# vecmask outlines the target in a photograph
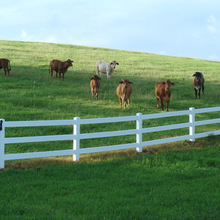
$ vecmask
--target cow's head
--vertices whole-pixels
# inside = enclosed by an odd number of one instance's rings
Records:
[[[97,75],[93,75],[95,76],[92,76],[90,80],[96,80],[94,81],[98,80],[100,80],[102,79],[97,76]]]
[[[128,85],[133,84],[132,82],[126,79],[124,79],[122,80],[118,83],[125,86],[125,89],[127,89]]]
[[[171,89],[170,88],[172,84],[174,87],[175,83],[170,81],[171,80],[168,80],[165,82],[162,83],[165,84],[165,89],[167,90]]]
[[[114,60],[115,61],[113,61],[109,64],[112,65],[114,69],[117,67],[115,66],[120,64]]]
[[[200,81],[202,77],[202,73],[198,72],[195,72],[195,74],[193,74],[193,78],[194,77],[199,81]]]
[[[69,65],[70,66],[72,66],[72,63],[75,62],[69,59],[66,61]]]

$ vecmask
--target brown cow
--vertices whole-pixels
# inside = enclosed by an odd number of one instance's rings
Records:
[[[3,59],[5,58],[1,59],[0,60],[0,69],[4,68],[5,76],[7,75],[7,72],[9,77],[11,69],[10,62],[8,59]]]
[[[120,81],[116,91],[117,95],[118,95],[121,108],[122,108],[122,105],[124,105],[124,109],[126,109],[126,104],[130,105],[130,96],[132,92],[132,88],[130,84],[134,84],[132,82],[126,79],[122,79],[124,80]]]
[[[94,96],[96,96],[96,100],[98,100],[99,91],[100,85],[100,81],[101,79],[96,75],[94,75],[90,80],[90,85],[92,96],[92,101],[94,98]]]
[[[203,96],[204,94],[204,77],[202,73],[200,72],[194,72],[196,73],[192,76],[194,77],[192,83],[194,87],[195,93],[195,99],[197,99],[197,91],[199,91],[199,100],[200,98],[200,91],[202,87]]]
[[[70,60],[70,59],[66,60],[68,61],[62,62],[58,60],[53,60],[50,62],[49,73],[51,73],[51,78],[53,75],[53,69],[56,73],[56,77],[57,77],[57,73],[59,73],[59,78],[61,78],[61,73],[63,74],[62,78],[64,79],[64,75],[67,71],[70,66],[72,66],[72,62],[75,62]]]
[[[175,86],[175,83],[174,83],[169,80],[168,80],[165,82],[160,81],[156,83],[155,88],[155,93],[157,100],[157,108],[159,108],[159,102],[161,105],[162,112],[164,109],[163,104],[163,100],[167,102],[167,112],[168,110],[170,100],[171,92],[171,85]]]

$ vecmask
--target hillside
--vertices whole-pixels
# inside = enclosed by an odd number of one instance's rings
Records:
[[[69,45],[41,43],[6,41],[0,41],[1,57],[8,58],[11,62],[12,71],[10,77],[4,77],[4,71],[0,69],[0,85],[1,89],[0,104],[1,113],[0,117],[9,120],[31,120],[54,119],[68,119],[76,116],[85,118],[92,117],[101,117],[125,115],[131,115],[140,112],[144,114],[158,112],[162,112],[156,108],[156,99],[154,93],[154,86],[157,81],[169,79],[177,84],[172,89],[172,96],[170,106],[170,111],[182,110],[187,109],[192,106],[196,108],[219,106],[220,102],[220,72],[219,63],[215,62],[202,60],[158,55],[146,53],[115,50]],[[102,78],[100,91],[100,101],[91,101],[91,97],[89,85],[90,79],[92,75],[96,74],[96,60],[102,60],[109,61],[116,60],[120,64],[115,70],[110,82],[107,82],[106,75]],[[118,99],[115,92],[119,81],[124,78],[128,79],[133,82],[133,92],[131,96],[131,105],[126,111],[120,110]],[[50,60],[55,59],[66,60],[69,58],[74,60],[73,67],[70,67],[63,81],[55,78],[51,78],[48,72]],[[201,71],[205,77],[205,95],[199,100],[194,100],[194,90],[192,84],[192,74],[196,71]]]
[[[115,50],[68,45],[43,43],[0,41],[1,57],[8,58],[12,68],[10,77],[5,77],[2,68],[0,71],[0,86],[1,90],[0,103],[1,112],[0,117],[8,121],[40,120],[71,119],[74,117],[89,118],[110,117],[130,115],[134,115],[139,112],[143,114],[162,112],[161,109],[157,109],[154,91],[154,86],[157,81],[169,79],[176,84],[171,89],[172,93],[169,107],[169,111],[185,110],[191,107],[198,108],[220,106],[220,71],[218,62],[214,62],[202,60],[158,55],[146,53]],[[89,85],[91,76],[96,75],[96,60],[102,60],[109,61],[116,60],[119,64],[108,83],[106,75],[103,76],[99,93],[99,100],[91,101],[91,94]],[[28,128],[18,129],[12,128],[7,130],[5,135],[16,136],[25,136],[64,134],[72,134],[72,128],[63,127]],[[71,141],[60,144],[60,142],[10,145],[5,150],[9,152],[27,152],[38,151],[48,149],[48,150],[67,149],[72,147]],[[132,82],[133,91],[130,105],[126,110],[120,109],[118,98],[116,94],[116,89],[120,80],[125,78]],[[51,78],[49,71],[49,64],[51,59],[58,59],[63,61],[70,59],[74,61],[73,66],[68,69],[63,80],[55,77]],[[95,131],[106,131],[128,129],[134,128],[134,122],[129,123],[119,123],[96,125],[87,125],[81,127],[81,132]],[[201,99],[195,100],[194,89],[192,85],[192,76],[195,71],[200,71],[204,74],[205,80],[205,95],[201,95]],[[125,143],[125,137],[103,138],[91,140],[85,140],[81,141],[81,147],[100,146]],[[143,137],[144,140],[152,139],[156,136],[161,138],[174,136],[188,134],[188,129],[179,129],[179,130],[148,134]],[[170,119],[144,121],[145,127],[170,124]],[[182,123],[188,121],[188,117],[172,117],[172,123]],[[212,113],[207,116],[201,115],[201,119],[217,118],[217,113]],[[135,135],[126,136],[126,143],[135,142]],[[201,131],[206,131],[207,126],[201,126],[196,130]],[[214,124],[211,129],[218,129],[218,124]]]

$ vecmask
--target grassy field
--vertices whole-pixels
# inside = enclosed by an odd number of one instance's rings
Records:
[[[30,169],[27,165],[16,167],[20,169],[10,168],[0,173],[0,185],[1,189],[0,206],[0,219],[113,219],[187,219],[211,219],[216,220],[220,218],[220,194],[219,190],[220,184],[220,164],[219,157],[220,151],[219,145],[215,144],[217,140],[210,140],[211,147],[206,145],[206,141],[198,143],[199,149],[180,151],[174,151],[163,153],[150,155],[145,153],[130,157],[128,155],[117,159],[94,162],[97,158],[94,157],[92,161],[73,163],[69,160],[51,161],[46,164],[40,166],[38,161],[28,161]]]
[[[220,102],[220,89],[219,91],[220,74],[219,63],[215,62],[193,59],[173,57],[150,54],[137,52],[133,52],[67,45],[39,43],[0,41],[0,45],[2,56],[8,58],[11,62],[12,71],[10,77],[4,77],[3,69],[0,72],[0,82],[1,92],[0,101],[1,117],[9,121],[29,120],[70,119],[74,117],[89,118],[110,117],[117,116],[134,115],[139,112],[146,114],[160,112],[156,107],[156,99],[154,93],[154,86],[157,81],[169,79],[177,84],[172,89],[172,94],[169,111],[185,110],[190,107],[201,108],[206,107],[219,106]],[[89,86],[90,79],[92,75],[96,74],[96,60],[102,60],[111,61],[116,59],[119,63],[109,83],[105,75],[101,81],[100,96],[98,101],[91,101],[91,94]],[[10,145],[6,148],[7,152],[15,153],[20,151],[23,152],[64,149],[72,148],[72,142],[54,142],[51,144],[46,143]],[[72,134],[72,126],[68,127],[50,127],[27,129],[9,129],[5,132],[7,136],[23,136],[63,134]],[[116,90],[118,83],[122,78],[126,78],[133,82],[133,92],[131,96],[131,104],[126,111],[120,109],[118,98],[116,94]],[[69,58],[74,61],[73,67],[70,67],[65,76],[64,81],[50,77],[48,69],[50,60],[55,59],[66,60]],[[109,144],[118,144],[126,142],[134,142],[135,136],[130,135],[126,137],[110,138],[90,140],[82,140],[81,147],[101,146]],[[192,76],[195,71],[200,71],[204,74],[205,80],[205,95],[199,100],[195,100],[194,95],[194,90],[192,84]],[[135,124],[131,123],[119,123],[111,124],[82,126],[80,131],[85,132],[92,130],[97,131],[103,130],[105,131],[130,128],[134,128]],[[155,137],[169,137],[175,135],[184,135],[188,134],[188,129],[179,129],[181,130],[148,134],[143,136],[143,140],[149,140]],[[161,120],[147,120],[143,122],[146,127],[169,124],[171,123],[169,118]],[[172,123],[188,122],[188,116],[172,118]],[[197,119],[205,119],[217,117],[216,113],[198,115]],[[204,131],[211,128],[208,126],[202,126],[197,128],[198,131]],[[218,125],[212,125],[212,129],[216,130]]]
[[[183,142],[143,149],[147,153],[137,154],[134,150],[88,155],[82,156],[81,162],[72,163],[70,157],[66,157],[49,159],[6,162],[6,169],[0,173],[0,184],[2,195],[0,201],[0,217],[7,219],[52,219],[56,218],[73,219],[203,219],[220,219],[219,194],[219,147],[220,137],[206,137],[194,143]],[[1,57],[10,59],[12,69],[10,77],[5,77],[2,68],[0,72],[0,117],[8,121],[68,119],[75,117],[92,118],[134,115],[139,112],[146,114],[161,112],[156,106],[156,99],[154,93],[154,86],[157,81],[169,79],[177,84],[172,88],[172,94],[169,111],[185,110],[191,107],[199,108],[220,106],[220,64],[217,62],[186,58],[165,56],[138,52],[134,52],[68,45],[9,41],[0,41]],[[99,100],[92,102],[89,84],[91,76],[96,74],[96,60],[110,61],[115,60],[120,63],[112,76],[111,81],[107,82],[106,76],[102,77]],[[12,153],[64,149],[72,149],[72,142],[65,141],[61,142],[6,145],[6,153]],[[62,134],[72,134],[72,127],[56,127],[30,128],[11,128],[6,130],[6,136],[24,136]],[[119,103],[116,93],[116,89],[119,81],[125,78],[133,82],[133,92],[131,96],[131,104],[125,111],[120,109]],[[49,77],[49,62],[53,59],[59,59],[63,61],[69,59],[74,60],[73,67],[70,67],[63,80]],[[115,138],[103,138],[81,141],[81,147],[89,147],[134,142],[135,136],[131,135]],[[135,124],[131,122],[105,125],[86,125],[81,127],[81,132],[94,131],[107,131],[134,128]],[[192,74],[197,71],[201,71],[205,78],[205,95],[201,95],[201,99],[195,100],[192,82]],[[172,118],[172,123],[169,118],[161,120],[147,120],[143,122],[145,127],[179,123],[188,121],[188,116]],[[188,128],[179,130],[148,134],[143,136],[143,140],[189,134]],[[197,132],[219,130],[219,124],[208,126],[201,126],[197,128]],[[217,118],[219,113],[198,114],[198,120]]]

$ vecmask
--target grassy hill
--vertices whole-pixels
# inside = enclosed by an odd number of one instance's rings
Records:
[[[11,62],[12,71],[10,77],[5,77],[3,70],[0,70],[0,86],[1,90],[0,103],[1,112],[0,117],[10,121],[29,120],[72,119],[73,117],[90,118],[122,116],[127,115],[134,115],[139,112],[145,114],[161,112],[161,109],[156,109],[156,99],[154,93],[154,86],[157,81],[169,79],[177,84],[172,87],[172,93],[169,111],[185,110],[191,107],[199,108],[216,106],[220,106],[220,64],[216,62],[194,59],[165,56],[138,52],[134,52],[68,45],[43,43],[4,41],[0,41],[1,57],[8,58]],[[101,81],[100,93],[98,101],[92,101],[90,89],[89,85],[91,76],[96,74],[96,60],[101,60],[110,61],[115,60],[119,63],[109,83],[105,74]],[[6,134],[10,136],[29,135],[43,135],[72,133],[72,128],[47,128],[9,129]],[[54,150],[72,148],[72,142],[66,142],[61,147],[59,142],[50,144],[34,144],[14,145],[6,148],[6,152],[17,152],[19,148],[21,152],[26,152],[39,151],[43,149]],[[118,98],[116,94],[116,89],[120,80],[126,78],[133,82],[133,92],[131,96],[131,104],[125,111],[120,109]],[[69,68],[64,80],[57,79],[55,76],[51,78],[49,72],[49,64],[51,59],[59,59],[64,61],[68,59],[74,60],[73,67]],[[205,96],[201,95],[201,99],[195,100],[194,91],[192,84],[192,76],[195,71],[200,71],[204,74],[205,80]],[[106,145],[106,142],[110,144],[118,144],[123,143],[125,137],[110,138],[91,140],[83,140],[80,147],[101,146]],[[134,126],[134,123],[127,123],[113,124],[106,127],[106,125],[86,126],[81,127],[82,132],[86,132],[91,129],[106,130],[125,129]],[[179,131],[163,132],[148,135],[144,140],[151,139],[156,135],[160,137],[175,135],[188,134],[188,129],[183,129]],[[169,117],[169,119],[145,121],[146,126],[154,126],[171,123]],[[174,123],[187,122],[189,117],[185,116],[172,119]],[[126,141],[134,142],[134,136],[128,136]],[[213,113],[205,117],[209,118],[217,114]],[[203,115],[201,117],[205,119]]]
[[[156,108],[156,99],[154,93],[154,86],[157,81],[169,79],[177,84],[172,89],[172,97],[170,105],[170,111],[174,111],[187,109],[191,107],[201,108],[206,107],[219,106],[220,102],[220,92],[219,88],[220,80],[220,64],[216,62],[194,59],[164,56],[138,52],[134,52],[68,45],[56,44],[6,41],[0,41],[1,56],[10,59],[12,68],[11,77],[4,77],[4,72],[0,69],[0,79],[1,95],[0,99],[1,117],[7,120],[31,120],[72,118],[76,116],[84,118],[93,117],[100,117],[126,115],[131,115],[140,112],[144,114],[162,112]],[[108,61],[117,60],[119,63],[109,83],[105,75],[101,81],[100,96],[100,100],[92,102],[90,93],[89,82],[92,75],[96,74],[96,60],[103,60]],[[119,81],[124,78],[127,78],[133,82],[133,93],[131,97],[131,105],[125,112],[121,111],[116,93],[116,89]],[[50,60],[55,59],[66,60],[69,58],[74,60],[73,67],[69,68],[64,81],[54,78],[51,79],[48,72]],[[205,80],[205,95],[199,100],[194,100],[194,90],[192,84],[192,76],[195,71],[200,71],[204,74]]]
[[[11,162],[6,162],[6,169],[0,173],[0,186],[2,194],[0,201],[0,218],[11,219],[122,219],[220,219],[219,197],[219,149],[220,138],[218,136],[200,139],[195,143],[182,142],[146,148],[146,153],[138,154],[133,150],[100,154],[84,155],[79,163],[73,163],[69,157]],[[10,59],[12,69],[10,77],[5,77],[2,68],[0,72],[0,117],[10,121],[29,120],[70,119],[74,117],[91,118],[132,115],[138,112],[145,114],[161,112],[156,106],[156,99],[154,93],[154,86],[157,81],[169,79],[177,84],[172,89],[172,94],[169,111],[185,110],[191,107],[199,108],[220,106],[220,64],[217,62],[195,59],[157,55],[153,54],[68,45],[56,44],[7,41],[0,41],[1,57]],[[112,76],[111,81],[107,82],[106,76],[102,77],[99,100],[92,102],[89,84],[91,76],[96,74],[96,60],[110,61],[115,60],[120,63]],[[64,142],[16,144],[6,146],[6,153],[26,152],[72,148],[72,142]],[[14,136],[64,134],[72,133],[72,127],[59,127],[7,129],[6,136]],[[119,81],[125,78],[133,82],[133,92],[131,96],[131,104],[125,111],[120,109],[119,103],[116,93],[116,89]],[[65,60],[69,59],[74,60],[73,67],[70,67],[63,80],[50,77],[48,69],[50,60],[55,59]],[[99,146],[118,143],[133,142],[136,138],[131,135],[115,138],[102,138],[95,140],[82,140],[81,147]],[[192,74],[197,71],[201,71],[205,78],[205,96],[201,95],[201,99],[195,100],[192,82]],[[127,129],[135,125],[131,123],[81,126],[81,131],[86,132],[92,129],[96,131],[103,130]],[[180,129],[176,131],[169,131],[143,136],[143,140],[188,134],[188,129]],[[144,121],[144,127],[170,124],[170,118],[162,120]],[[220,116],[216,113],[197,115],[198,119],[206,119]],[[179,117],[172,119],[172,123],[186,122],[189,117]],[[201,126],[197,131],[206,131],[210,126]],[[210,127],[215,130],[219,128],[219,123]]]

